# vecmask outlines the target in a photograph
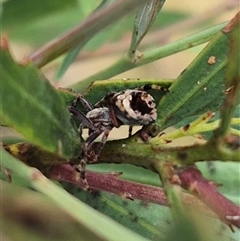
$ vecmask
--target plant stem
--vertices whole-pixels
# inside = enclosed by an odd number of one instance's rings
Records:
[[[180,181],[180,185],[184,188],[196,196],[201,200],[216,213],[219,215],[220,219],[231,227],[231,225],[235,225],[236,227],[240,228],[240,210],[239,206],[235,204],[219,193],[217,189],[217,185],[208,180],[204,178],[199,170],[194,166],[188,166],[183,169],[179,170],[177,174]]]
[[[163,189],[159,187],[138,183],[122,179],[118,173],[101,173],[91,171],[87,171],[87,178],[89,186],[94,190],[98,190],[105,191],[118,195],[122,195],[127,198],[132,199],[138,199],[144,202],[149,202],[154,203],[165,206],[168,206],[168,201]],[[77,172],[68,164],[63,165],[57,165],[53,166],[48,170],[48,174],[49,178],[54,180],[68,182],[72,183],[80,188],[84,188],[84,182],[80,179],[76,180],[74,173]],[[216,217],[211,211],[196,198],[184,192],[182,195],[183,202],[186,206],[194,208],[198,208],[206,214],[212,217]]]
[[[165,162],[173,164],[183,164],[181,165],[193,164],[197,162],[204,161],[224,160],[227,161],[240,162],[239,149],[235,150],[230,150],[222,147],[216,148],[212,143],[200,144],[195,144],[191,146],[181,147],[160,147],[156,145],[152,145],[147,143],[132,142],[130,143],[126,140],[120,140],[116,141],[108,141],[99,157],[99,163],[119,163],[132,164],[138,166],[144,167],[150,170],[156,171],[156,165],[162,162]]]

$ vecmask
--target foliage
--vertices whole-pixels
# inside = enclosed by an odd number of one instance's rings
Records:
[[[163,0],[140,1],[134,24],[132,16],[124,18],[125,15],[136,8],[135,3],[130,0],[81,1],[76,0],[53,3],[42,1],[40,5],[33,5],[31,0],[25,2],[13,0],[3,2],[3,30],[13,39],[30,43],[37,49],[19,64],[10,54],[8,39],[3,36],[1,40],[1,104],[0,112],[2,128],[12,128],[22,134],[9,139],[2,137],[1,158],[1,182],[2,204],[1,215],[3,220],[1,230],[2,236],[14,240],[25,240],[30,237],[37,240],[207,240],[238,240],[240,224],[239,191],[239,163],[240,159],[239,146],[239,95],[240,89],[239,56],[240,16],[239,12],[229,23],[219,24],[181,39],[142,53],[138,50],[142,40],[154,22],[155,27],[165,25],[156,18],[158,14],[168,17],[171,13],[177,23],[187,15],[165,12]],[[87,178],[90,186],[94,191],[90,193],[83,190],[83,182],[70,164],[77,163],[81,145],[77,128],[78,123],[73,122],[67,108],[77,96],[77,92],[64,88],[54,88],[39,69],[63,54],[68,53],[67,57],[60,68],[59,77],[72,64],[76,56],[84,49],[93,51],[105,43],[118,42],[127,31],[130,22],[134,25],[131,44],[124,56],[110,66],[71,86],[76,91],[80,91],[91,103],[95,103],[108,93],[137,87],[147,84],[157,84],[169,88],[169,92],[165,95],[155,91],[151,92],[157,103],[158,119],[154,125],[145,126],[130,137],[125,139],[115,138],[107,143],[100,156],[97,164],[88,166]],[[107,79],[127,70],[138,67],[205,42],[209,42],[205,47],[176,80],[163,79]],[[193,144],[185,145],[176,144],[171,146],[171,142],[186,136],[196,137]],[[175,125],[176,129],[166,133],[165,128]],[[50,221],[48,217],[50,213],[56,217]],[[50,41],[39,48],[35,47],[46,41]],[[226,224],[236,231],[233,234]],[[23,210],[18,207],[25,203]],[[206,137],[202,142],[196,140]],[[143,135],[148,137],[143,142]],[[57,23],[62,18],[62,24]]]

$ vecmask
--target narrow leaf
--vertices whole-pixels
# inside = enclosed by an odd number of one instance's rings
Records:
[[[172,84],[173,80],[165,79],[112,79],[114,80],[94,81],[83,93],[83,95],[94,104],[101,99],[106,95],[112,92],[117,92],[128,89],[134,89],[138,88],[147,84],[153,84],[165,87],[169,87]],[[155,100],[158,101],[165,93],[161,91],[155,90],[152,96],[156,97]]]
[[[202,114],[208,111],[215,111],[219,109],[225,97],[224,91],[224,78],[226,70],[226,64],[227,60],[229,37],[220,32],[212,40],[180,76],[179,76],[171,87],[169,92],[162,100],[162,101],[158,107],[158,124],[164,128],[176,123],[190,116]]]
[[[3,39],[1,49],[1,60],[0,64],[2,69],[0,90],[1,100],[0,116],[4,123],[8,125],[21,133],[31,142],[42,147],[42,148],[66,157],[74,157],[79,151],[80,145],[78,135],[74,130],[70,122],[70,115],[63,100],[46,79],[41,74],[39,70],[31,64],[21,65],[15,63],[8,50],[6,39]]]
[[[145,5],[139,7],[136,14],[134,23],[134,27],[133,31],[131,44],[129,52],[129,56],[134,56],[134,55],[139,44],[150,28],[155,20],[156,17],[160,11],[162,7],[165,2],[165,0],[148,0]]]
[[[178,240],[182,238],[181,240],[193,240],[191,239],[184,239],[185,237],[194,233],[195,240],[223,240],[232,239],[233,241],[238,240],[234,234],[227,229],[222,230],[222,222],[215,217],[210,217],[201,212],[199,209],[190,205],[184,206],[186,211],[179,216],[180,222],[184,220],[188,225],[185,227],[181,225],[182,229],[176,231],[175,220],[172,216],[169,207],[159,205],[152,203],[144,203],[139,200],[128,200],[118,196],[101,191],[97,193],[98,195],[79,191],[77,187],[70,184],[63,184],[67,191],[71,193],[82,201],[93,207],[97,210],[109,216],[115,220],[139,234],[151,240]],[[202,225],[206,223],[209,225]],[[239,234],[238,230],[235,231]],[[193,228],[195,229],[193,233]]]
[[[168,232],[172,228],[174,228],[172,219],[170,211],[168,207],[149,203],[144,206],[140,200],[130,200],[124,199],[115,195],[100,191],[97,196],[93,197],[94,194],[90,194],[83,191],[81,192],[77,187],[70,184],[63,184],[67,191],[71,193],[82,201],[93,207],[97,210],[101,212],[106,214],[123,225],[127,227],[141,235],[152,240],[165,240]]]

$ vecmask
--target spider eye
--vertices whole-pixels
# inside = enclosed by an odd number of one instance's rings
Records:
[[[151,105],[152,103],[152,101],[149,101],[148,104]]]

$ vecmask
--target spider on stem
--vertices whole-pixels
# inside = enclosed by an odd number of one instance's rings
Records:
[[[83,126],[87,127],[89,130],[89,135],[83,143],[81,154],[79,158],[81,162],[75,166],[75,169],[80,172],[80,176],[88,190],[88,184],[86,178],[86,164],[96,162],[107,140],[109,133],[114,127],[118,128],[122,125],[129,125],[129,135],[131,135],[132,126],[140,125],[144,126],[154,122],[157,118],[157,112],[154,98],[145,91],[150,89],[159,90],[164,92],[168,92],[167,88],[156,85],[152,85],[148,84],[136,89],[129,89],[119,92],[113,92],[107,95],[97,103],[94,106],[90,103],[81,95],[78,96],[71,106],[68,107],[71,114],[76,118],[81,121],[80,128],[80,133]],[[94,151],[94,155],[91,149],[94,142],[102,133],[101,146],[100,144]],[[87,111],[86,115],[79,111],[76,107],[79,101]]]

